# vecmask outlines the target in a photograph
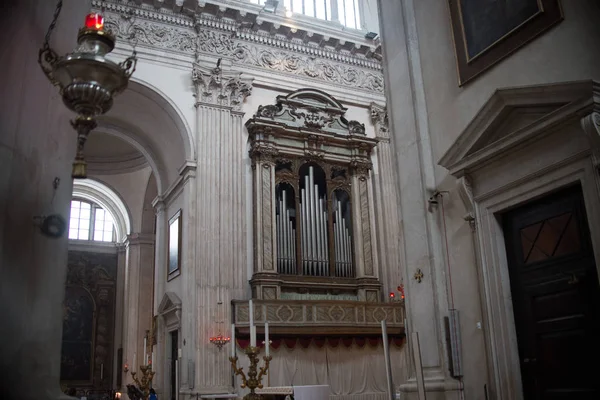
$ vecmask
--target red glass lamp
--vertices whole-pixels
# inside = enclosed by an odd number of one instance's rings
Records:
[[[221,350],[224,345],[230,342],[231,338],[230,337],[226,337],[222,335],[220,333],[216,336],[210,337],[209,340],[211,343],[215,345]]]

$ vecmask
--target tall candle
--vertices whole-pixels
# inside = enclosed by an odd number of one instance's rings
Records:
[[[251,341],[250,345],[254,347],[256,347],[256,326],[251,326],[250,329]]]
[[[249,325],[251,328],[254,324],[254,314],[253,303],[252,298],[249,302]]]
[[[144,338],[144,356],[143,361],[144,365],[147,365],[147,340],[148,339]]]
[[[103,380],[103,362],[101,365],[101,370],[100,379]]]
[[[134,351],[133,363],[132,370],[133,372],[137,371],[137,355]]]
[[[231,329],[231,357],[235,357],[236,355],[236,351],[235,332],[235,324],[232,324]]]
[[[268,357],[270,353],[269,334],[269,326],[268,322],[265,322],[265,355]]]

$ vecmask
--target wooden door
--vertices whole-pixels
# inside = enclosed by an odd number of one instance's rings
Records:
[[[557,399],[600,400],[600,291],[581,188],[577,186],[545,197],[504,214],[503,221],[520,360],[523,388],[525,400]]]

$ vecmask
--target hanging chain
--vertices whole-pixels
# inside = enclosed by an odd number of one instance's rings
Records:
[[[63,0],[59,0],[56,7],[52,21],[45,36],[45,40],[42,49],[42,51],[47,50],[49,50],[49,41],[52,33],[55,27],[62,8],[63,2]]]

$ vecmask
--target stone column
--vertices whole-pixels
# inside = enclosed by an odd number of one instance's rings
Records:
[[[139,366],[144,364],[144,338],[146,331],[151,329],[151,325],[153,313],[152,300],[153,293],[154,251],[154,236],[150,234],[134,233],[128,236],[125,242],[126,252],[125,295],[123,344],[124,348],[123,353],[124,361],[128,363],[130,371],[139,371]],[[131,375],[129,372],[122,385],[132,382]],[[133,365],[135,360],[137,365]]]
[[[116,284],[115,307],[114,345],[113,368],[113,378],[112,387],[117,388],[118,375],[121,374],[121,382],[124,382],[123,369],[123,365],[125,361],[125,354],[123,354],[123,360],[118,360],[118,352],[119,348],[123,348],[124,318],[125,286],[126,254],[126,247],[123,243],[117,246],[117,269]]]
[[[250,94],[252,81],[231,70],[230,62],[224,60],[220,67],[196,63],[193,68],[196,102],[196,129],[198,158],[196,184],[196,196],[197,202],[195,239],[195,259],[190,267],[197,269],[193,289],[196,293],[196,302],[192,305],[183,304],[183,308],[192,307],[197,331],[195,337],[183,337],[183,340],[196,344],[194,349],[184,345],[184,356],[195,360],[195,383],[193,393],[226,393],[231,387],[231,369],[227,348],[220,350],[209,342],[209,338],[219,333],[230,334],[231,300],[243,298],[247,283],[246,236],[248,229],[246,225],[245,182],[247,167],[243,162],[247,138],[244,132],[241,109],[244,99]]]
[[[167,249],[168,227],[168,218],[164,201],[159,195],[152,203],[156,217],[154,256],[154,297],[153,312],[155,316],[158,314],[158,309],[165,292],[167,261],[168,247]],[[153,385],[160,396],[167,396],[163,389],[169,387],[168,365],[166,365],[165,355],[170,349],[165,348],[163,325],[158,317],[155,334],[158,336],[155,350],[155,358],[153,367],[157,369],[157,376],[153,383]]]
[[[370,109],[372,122],[375,126],[378,143],[375,149],[379,168],[374,176],[374,200],[377,218],[378,246],[378,252],[381,269],[380,276],[384,294],[397,291],[397,287],[401,284],[404,273],[402,243],[401,222],[398,205],[399,199],[397,188],[397,178],[394,151],[391,143],[388,125],[388,116],[386,108],[372,103]]]
[[[63,104],[56,87],[52,86],[40,70],[37,60],[45,32],[52,19],[56,3],[45,0],[6,1],[2,16],[3,50],[0,55],[0,63],[3,67],[0,77],[0,89],[5,99],[0,110],[0,257],[0,391],[2,399],[34,400],[63,398],[59,383],[63,310],[67,264],[68,230],[59,238],[44,235],[34,221],[35,216],[60,214],[68,224],[70,202],[72,195],[71,164],[75,153],[75,135],[68,121],[74,116]],[[90,9],[90,1],[70,1],[66,1],[50,43],[60,56],[76,47],[77,30],[82,26],[86,12]]]
[[[393,111],[389,115],[391,137],[396,153],[396,166],[404,251],[403,263],[406,267],[405,275],[407,330],[409,335],[415,332],[419,334],[421,356],[428,399],[456,398],[459,382],[450,378],[446,364],[446,344],[443,319],[448,311],[444,255],[441,236],[436,214],[428,212],[427,200],[436,188],[435,171],[428,125],[427,108],[424,89],[414,6],[415,0],[393,1],[378,0],[384,61],[391,68],[384,68],[387,104],[388,109]],[[410,371],[409,382],[399,387],[400,391],[406,393],[407,399],[417,399],[415,368]],[[415,276],[422,274],[422,278],[417,280]]]

